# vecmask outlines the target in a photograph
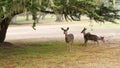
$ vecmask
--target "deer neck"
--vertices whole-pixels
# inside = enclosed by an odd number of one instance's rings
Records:
[[[68,34],[65,34],[65,38],[67,38]]]
[[[87,33],[83,32],[83,36],[84,35]]]

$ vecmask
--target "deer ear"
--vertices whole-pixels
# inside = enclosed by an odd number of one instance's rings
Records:
[[[65,30],[62,28],[61,26],[61,30]]]
[[[67,30],[69,30],[69,27],[67,27]]]

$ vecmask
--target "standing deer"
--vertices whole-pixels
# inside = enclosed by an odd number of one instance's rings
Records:
[[[61,31],[62,29],[65,35],[65,41],[67,44],[67,50],[71,51],[71,48],[73,44],[74,39],[74,35],[72,34],[68,34],[68,32],[66,32],[70,29],[69,28],[68,26],[67,29],[61,28]]]
[[[83,33],[84,37],[84,43],[85,47],[86,45],[89,39],[90,40],[96,42],[98,43],[96,44],[99,44],[98,40],[100,40],[104,42],[104,37],[99,37],[96,35],[92,34],[88,32],[89,33],[84,32],[88,29],[85,28],[80,32]]]

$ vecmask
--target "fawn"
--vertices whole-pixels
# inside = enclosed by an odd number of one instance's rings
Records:
[[[67,51],[69,49],[70,52],[71,50],[71,48],[73,44],[74,39],[74,35],[72,34],[68,34],[68,32],[66,32],[70,29],[69,28],[68,26],[67,29],[61,28],[61,31],[62,29],[65,35],[65,41],[67,44]]]
[[[84,37],[84,41],[85,47],[89,39],[90,40],[96,42],[98,43],[96,44],[99,44],[98,40],[100,40],[104,42],[104,37],[99,37],[96,35],[92,34],[88,32],[89,33],[84,32],[88,29],[85,28],[80,32],[83,33]]]

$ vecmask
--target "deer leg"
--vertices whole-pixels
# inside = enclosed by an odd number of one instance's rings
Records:
[[[70,51],[70,45],[71,47],[70,43],[67,43],[67,51],[71,52]]]
[[[70,42],[68,48],[69,46],[69,52],[71,52],[71,44]]]
[[[84,42],[84,46],[86,46],[88,41],[89,40],[85,40]]]
[[[102,40],[103,43],[105,43],[105,40]]]
[[[98,40],[97,42],[96,40],[97,44],[98,46],[99,44]]]
[[[96,44],[95,40],[94,42],[94,46]]]
[[[71,53],[72,43],[70,43],[69,49],[69,53],[70,51]]]
[[[95,46],[96,44],[97,46],[97,41],[96,40],[93,41]]]
[[[73,42],[74,41],[71,41],[70,44],[70,51],[71,53]]]
[[[67,42],[66,48],[68,52],[69,49],[69,44]]]

